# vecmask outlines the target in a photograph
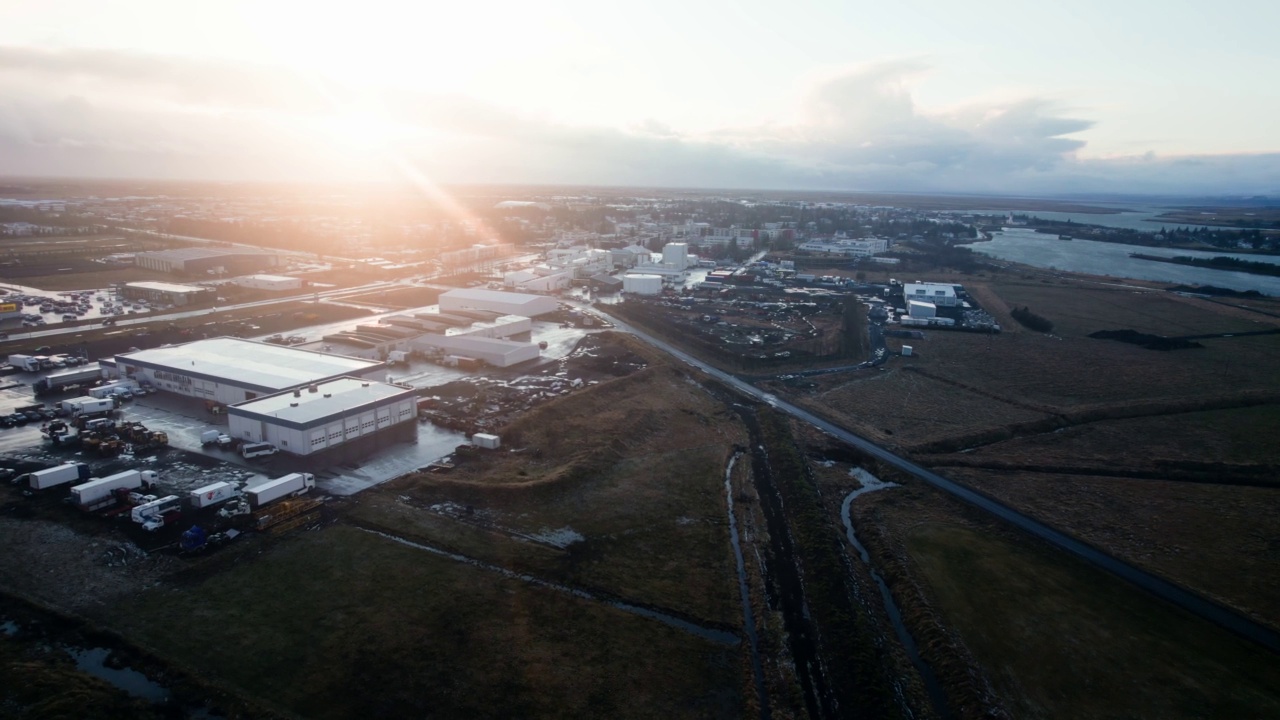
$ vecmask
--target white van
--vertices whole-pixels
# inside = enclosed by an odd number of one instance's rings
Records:
[[[242,458],[249,459],[262,456],[273,455],[279,451],[276,447],[268,443],[248,443],[242,446],[241,450]]]

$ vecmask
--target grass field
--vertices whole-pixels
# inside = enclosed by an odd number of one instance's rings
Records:
[[[1094,331],[1130,328],[1140,332],[1169,336],[1239,332],[1267,329],[1274,326],[1280,319],[1258,315],[1248,318],[1228,309],[1163,292],[1148,292],[1116,287],[1105,287],[1074,282],[1067,285],[1003,281],[993,284],[993,290],[1008,306],[1025,306],[1054,322],[1054,334],[1066,337],[1085,337]]]
[[[974,449],[968,457],[973,460],[994,459],[1043,465],[1104,466],[1119,468],[1149,467],[1154,463],[1231,463],[1280,465],[1280,405],[1257,406],[1095,422],[1047,433],[1018,438]]]
[[[107,611],[111,622],[147,646],[300,716],[319,718],[382,717],[739,717],[741,698],[737,648],[724,648],[654,621],[548,589],[534,586],[341,525],[286,539],[220,573],[149,590]]]
[[[1280,501],[1280,489],[1123,478],[951,468],[946,474],[999,499],[1048,524],[1079,537],[1119,557],[1247,612],[1262,621],[1280,629],[1280,559],[1275,538],[1280,537],[1280,519],[1274,511]]]
[[[1280,665],[1272,655],[1213,626],[1156,601],[1117,580],[1062,555],[955,524],[920,523],[905,533],[908,551],[938,609],[982,665],[1014,718],[1112,718],[1127,717],[1192,718],[1259,718],[1280,716]]]
[[[742,434],[726,411],[667,366],[659,365],[540,406],[500,432],[505,446],[520,450],[469,458],[448,475],[420,474],[374,491],[355,512],[360,519],[382,525],[411,519],[415,532],[495,562],[505,561],[635,600],[671,608],[705,620],[737,625],[741,610],[734,605],[733,571],[721,482],[725,463]],[[468,524],[398,507],[399,521],[380,518],[391,506],[372,499],[381,496],[403,497],[421,508],[447,502],[470,506],[476,518]],[[523,540],[566,528],[583,537],[561,551]]]
[[[908,448],[948,437],[968,435],[1009,425],[1045,418],[1046,414],[977,394],[956,386],[934,380],[918,373],[894,369],[885,372],[856,374],[847,380],[834,379],[832,388],[804,398],[803,403],[811,407],[826,409],[845,426],[858,429],[865,435]]]

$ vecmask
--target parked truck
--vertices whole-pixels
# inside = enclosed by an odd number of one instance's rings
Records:
[[[303,494],[315,487],[315,480],[314,475],[307,473],[293,473],[244,489],[252,508],[257,509],[274,501],[287,496]]]
[[[32,372],[40,371],[40,363],[38,359],[32,356],[21,354],[15,354],[8,357],[8,364],[23,371]]]
[[[138,388],[138,384],[131,380],[121,380],[105,384],[94,388],[89,391],[90,396],[97,398],[109,398],[124,391],[131,391]]]
[[[136,490],[144,487],[148,487],[158,479],[158,474],[153,471],[128,470],[101,479],[93,479],[86,483],[71,487],[71,495],[74,503],[83,510],[91,511],[114,504],[119,490]]]
[[[33,383],[33,391],[38,396],[67,390],[97,381],[102,377],[100,365],[94,364],[88,366],[51,374]]]
[[[132,521],[139,524],[147,531],[154,531],[176,522],[181,517],[181,497],[174,495],[170,495],[134,507],[131,511],[131,517]]]
[[[229,482],[217,482],[190,491],[189,497],[192,506],[197,509],[210,507],[231,499],[239,494],[237,486]]]
[[[72,482],[89,480],[90,470],[88,466],[82,463],[69,463],[27,474],[29,484],[32,489],[41,490]]]
[[[63,401],[60,406],[70,417],[75,418],[84,417],[89,418],[105,416],[115,409],[116,405],[113,399],[103,398],[82,397]]]

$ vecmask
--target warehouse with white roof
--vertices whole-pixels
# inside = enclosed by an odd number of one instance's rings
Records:
[[[281,451],[299,455],[326,453],[325,457],[338,461],[347,456],[356,457],[390,444],[413,441],[416,437],[416,395],[412,389],[353,377],[341,377],[318,382],[227,407],[230,436],[248,443],[270,443]]]
[[[227,337],[222,337],[116,355],[115,361],[118,377],[148,382],[158,389],[198,398],[222,405],[231,405],[299,386],[311,384],[345,376],[367,376],[386,369],[386,363]]]
[[[949,307],[958,305],[959,303],[956,293],[956,286],[950,284],[932,283],[905,283],[904,288],[904,301],[908,302],[913,301],[930,303],[937,307]]]
[[[441,312],[448,312],[452,310],[481,310],[494,312],[504,315],[516,315],[531,318],[556,311],[559,306],[558,301],[552,297],[528,294],[497,291],[478,288],[462,288],[445,292],[439,296],[439,308]]]

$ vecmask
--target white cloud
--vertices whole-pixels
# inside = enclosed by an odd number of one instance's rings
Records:
[[[413,130],[391,148],[438,181],[557,183],[676,186],[1025,193],[1082,192],[1277,192],[1280,188],[1280,155],[1080,159],[1076,155],[1094,121],[1076,117],[1043,98],[978,103],[939,111],[917,106],[912,85],[931,69],[921,59],[898,60],[846,70],[814,84],[788,124],[730,128],[691,136],[651,116],[625,129],[576,126],[548,118],[529,116],[462,95],[436,95],[386,88],[356,92],[274,68],[104,50],[53,51],[0,46],[0,156],[5,174],[243,179],[370,178],[389,167],[381,157],[362,156],[324,133],[320,120],[333,113],[373,110]]]

